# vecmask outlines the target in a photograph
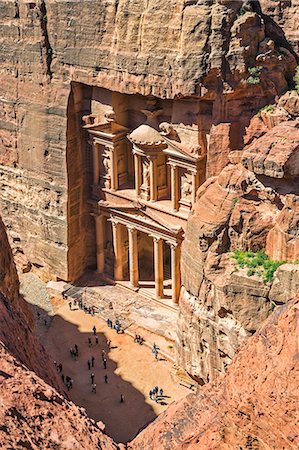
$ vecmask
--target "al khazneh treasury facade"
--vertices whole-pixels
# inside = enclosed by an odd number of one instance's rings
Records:
[[[180,254],[187,218],[195,200],[197,188],[203,183],[204,160],[198,140],[198,127],[191,120],[189,124],[180,123],[174,124],[164,121],[165,113],[162,101],[152,98],[144,98],[142,110],[131,109],[127,115],[126,122],[129,126],[118,123],[114,110],[98,114],[89,114],[83,117],[84,125],[92,154],[92,174],[93,178],[90,203],[95,222],[97,271],[134,290],[143,289],[150,286],[154,287],[153,296],[157,299],[172,299],[173,305],[178,303],[181,284],[180,267]],[[143,123],[135,127],[129,125],[137,122],[136,115],[143,118]],[[194,107],[192,100],[188,106]]]

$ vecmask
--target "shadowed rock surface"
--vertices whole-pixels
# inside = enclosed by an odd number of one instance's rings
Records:
[[[298,380],[299,376],[298,355],[298,324],[299,302],[298,298],[276,309],[258,331],[241,349],[225,375],[220,377],[217,381],[199,389],[197,394],[191,394],[182,401],[171,405],[169,409],[144,430],[128,447],[133,450],[156,449],[170,450],[217,449],[253,448],[258,449],[296,449],[299,443],[298,428],[296,424],[296,418],[298,414]]]

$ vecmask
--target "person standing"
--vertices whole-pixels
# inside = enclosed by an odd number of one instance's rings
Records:
[[[106,354],[105,350],[102,350],[102,358],[103,362],[106,356]]]
[[[104,379],[104,380],[107,385],[108,381],[108,376],[106,375],[105,374]]]
[[[99,342],[98,337],[97,335],[95,338],[95,342],[97,346]]]
[[[78,358],[78,347],[76,343],[75,346],[74,345],[76,355]]]
[[[93,332],[95,336],[96,334],[96,328],[97,327],[93,326]]]
[[[107,369],[107,359],[105,358],[104,357],[103,362],[104,369]]]
[[[93,355],[91,359],[91,366],[94,367],[94,363],[95,359]]]
[[[94,383],[94,378],[95,376],[93,372],[90,374],[91,382],[93,385]]]
[[[120,394],[120,402],[123,403],[124,401],[124,395],[122,394]]]
[[[96,394],[96,383],[93,383],[92,386],[92,393]]]

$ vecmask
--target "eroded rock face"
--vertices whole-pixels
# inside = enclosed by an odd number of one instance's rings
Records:
[[[0,321],[0,340],[2,344],[10,354],[14,356],[19,363],[24,365],[35,372],[48,383],[54,386],[62,392],[63,390],[62,383],[55,370],[53,362],[33,332],[33,318],[31,309],[19,293],[19,282],[14,261],[4,225],[0,217]]]
[[[1,363],[0,382],[0,392],[1,396],[0,415],[1,424],[0,439],[3,448],[29,448],[50,449],[57,448],[65,450],[77,449],[96,450],[94,449],[119,450],[123,447],[113,443],[111,439],[102,432],[100,426],[87,417],[84,409],[76,406],[61,395],[53,388],[40,379],[35,373],[30,371],[10,354],[0,342],[0,359]]]
[[[270,295],[271,283],[265,283],[262,277],[235,266],[230,252],[236,249],[255,252],[265,248],[268,256],[274,260],[296,262],[299,256],[298,213],[298,189],[296,165],[295,161],[298,149],[297,122],[288,121],[278,125],[266,132],[260,128],[256,138],[251,134],[251,144],[244,149],[242,160],[247,169],[241,163],[230,164],[216,177],[211,178],[199,188],[196,203],[189,217],[187,227],[185,240],[183,244],[181,266],[183,287],[181,291],[177,345],[178,363],[202,383],[213,379],[228,366],[240,345],[248,338],[267,317],[275,304],[274,295],[279,297],[278,304],[296,293],[296,268],[278,270],[274,279],[273,290]],[[278,145],[274,152],[275,144],[283,139],[284,147]]]
[[[264,136],[250,144],[243,153],[242,162],[246,168],[258,174],[262,174],[272,178],[294,178],[299,176],[299,121],[284,122],[276,126],[272,129]]]
[[[191,394],[181,401],[173,404],[130,443],[129,448],[133,450],[152,448],[181,450],[206,449],[215,449],[252,448],[264,450],[273,448],[295,449],[299,443],[298,433],[296,427],[296,414],[298,402],[298,379],[299,375],[297,361],[298,315],[298,298],[285,305],[277,308],[254,336],[250,338],[238,354],[226,374],[213,383],[198,389],[197,394]]]
[[[92,112],[90,92],[92,85],[107,89],[107,95],[117,100],[119,93],[152,95],[166,99],[192,97],[198,111],[199,141],[203,153],[207,153],[207,176],[218,174],[227,162],[229,153],[242,148],[245,129],[253,115],[263,106],[272,102],[275,96],[287,91],[296,63],[288,44],[283,37],[277,40],[260,12],[248,4],[241,13],[242,1],[217,1],[201,0],[197,2],[178,0],[165,4],[157,0],[143,1],[110,0],[105,3],[95,0],[91,9],[89,3],[46,2],[1,2],[1,51],[3,58],[0,69],[1,124],[0,145],[1,206],[4,221],[25,253],[20,264],[26,268],[26,256],[31,264],[47,266],[50,273],[63,279],[77,279],[87,267],[95,264],[94,227],[88,204],[90,182],[90,165],[87,144],[81,131],[82,116]],[[248,84],[249,68],[262,67],[258,85]]]

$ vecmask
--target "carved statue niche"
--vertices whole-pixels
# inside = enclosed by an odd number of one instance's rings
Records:
[[[102,171],[101,176],[102,186],[108,189],[112,188],[111,187],[111,178],[110,173],[111,169],[110,150],[111,149],[105,149],[102,156]]]
[[[150,180],[150,173],[149,162],[146,160],[143,161],[143,167],[142,165],[143,171],[143,181],[142,185],[145,189],[146,188],[149,186]]]
[[[192,181],[190,178],[190,174],[186,173],[185,173],[182,178],[181,183],[181,198],[183,199],[190,200],[192,192]]]

